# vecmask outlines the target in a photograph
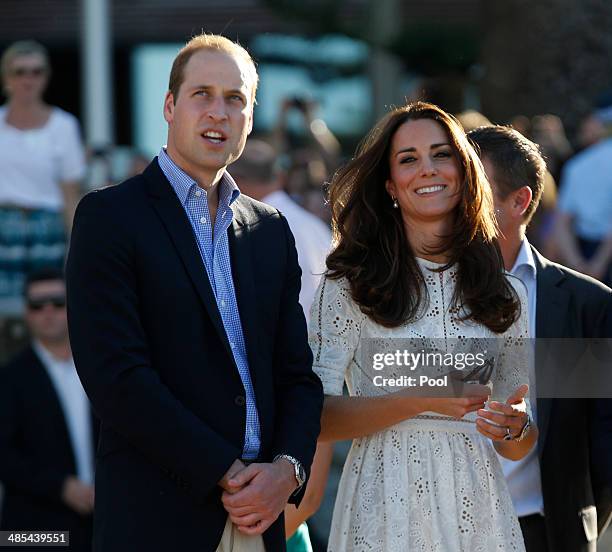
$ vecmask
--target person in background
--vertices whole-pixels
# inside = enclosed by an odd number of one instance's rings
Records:
[[[569,266],[607,284],[612,286],[612,138],[608,138],[595,143],[581,152],[566,163],[562,176],[561,188],[556,225],[557,225],[558,244],[562,258]]]
[[[0,529],[14,531],[25,530],[70,531],[70,551],[90,552],[92,544],[92,514],[94,503],[93,470],[94,445],[98,430],[90,406],[75,369],[68,337],[65,284],[61,271],[50,267],[29,275],[25,287],[26,319],[32,340],[30,345],[0,371],[0,477],[6,492]]]
[[[299,301],[305,313],[309,313],[314,295],[321,276],[325,270],[325,259],[331,247],[331,233],[329,228],[318,218],[297,204],[283,189],[274,148],[263,140],[249,139],[241,156],[231,167],[232,175],[243,193],[278,209],[286,218],[295,239],[299,265],[302,271],[302,284]],[[307,526],[303,522],[317,511],[323,498],[333,454],[333,443],[318,443],[313,463],[310,480],[303,499],[298,508],[289,504],[285,509],[285,521],[288,552],[307,552],[312,550]]]
[[[546,162],[547,171],[551,174],[555,182],[559,180],[562,168],[564,164],[574,153],[573,149],[567,137],[563,123],[560,117],[552,114],[542,114],[533,117],[531,127],[531,140],[538,145]]]
[[[595,109],[586,114],[579,124],[576,134],[576,140],[579,152],[605,139],[609,134],[608,128],[612,114],[612,106],[604,109]]]
[[[458,120],[461,124],[466,133],[473,129],[481,126],[488,125],[492,124],[490,120],[483,114],[477,111],[470,109],[464,111],[457,114],[456,116]]]
[[[25,274],[43,266],[61,267],[64,260],[66,239],[80,194],[80,182],[86,171],[84,150],[81,142],[79,126],[75,117],[59,108],[46,104],[43,95],[51,74],[48,55],[44,47],[34,41],[20,41],[9,46],[4,52],[0,61],[3,90],[8,100],[0,109],[0,234],[0,315],[21,315],[23,307],[21,296]]]
[[[300,303],[306,315],[309,313],[314,294],[325,269],[325,259],[331,247],[331,232],[328,226],[293,200],[282,187],[282,176],[278,169],[276,153],[273,147],[263,140],[249,139],[242,155],[232,166],[231,172],[242,192],[277,209],[286,217],[295,238],[299,264],[302,270],[302,285],[300,293]]]
[[[137,175],[142,173],[151,162],[151,157],[143,152],[138,150],[134,150],[131,152],[131,156],[128,169],[126,174],[126,178],[130,178]]]
[[[340,144],[323,119],[316,117],[317,102],[299,97],[285,98],[281,103],[279,116],[271,137],[271,142],[284,169],[281,175],[284,189],[305,208],[323,220],[329,223],[330,215],[325,200],[323,187],[338,166],[341,153]],[[303,122],[304,137],[295,137],[288,125],[291,113],[297,113]]]
[[[612,477],[612,437],[610,429],[605,429],[603,421],[611,419],[609,402],[601,400],[543,398],[531,401],[533,415],[541,429],[536,447],[524,458],[515,462],[500,458],[522,529],[527,552],[590,552],[595,550],[598,526],[603,527],[609,517],[611,504],[596,499],[606,495],[605,488]],[[537,338],[581,338],[612,337],[612,293],[610,289],[589,277],[552,262],[541,255],[526,239],[526,229],[538,207],[546,173],[546,165],[536,145],[512,128],[501,126],[488,126],[473,130],[467,135],[479,147],[486,174],[493,190],[497,217],[501,232],[500,245],[506,269],[513,275],[521,279],[527,288],[530,334]],[[532,397],[537,393],[536,373],[532,371],[530,377]]]

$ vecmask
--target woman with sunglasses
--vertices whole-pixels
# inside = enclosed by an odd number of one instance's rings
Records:
[[[85,158],[76,118],[61,109],[46,104],[43,97],[50,75],[48,55],[44,47],[34,41],[21,41],[13,44],[4,51],[0,63],[3,91],[8,101],[0,108],[0,232],[0,315],[21,315],[23,307],[21,296],[25,274],[44,266],[62,267],[64,259],[66,236],[71,227],[73,214],[80,195],[80,181],[85,173]]]
[[[528,372],[526,292],[519,281],[506,275],[497,241],[491,190],[476,154],[457,120],[436,106],[418,102],[391,111],[370,132],[351,161],[334,175],[329,191],[335,243],[311,310],[310,335],[315,370],[323,382],[325,396],[320,441],[353,439],[338,490],[329,543],[329,551],[409,551],[470,552],[500,550],[524,551],[522,535],[495,451],[508,458],[517,460],[527,454],[537,439],[537,430],[530,422],[527,395]],[[420,379],[443,381],[447,371],[454,375],[443,393],[435,393]],[[454,364],[417,362],[409,354],[437,354]],[[341,394],[346,381],[349,397]]]

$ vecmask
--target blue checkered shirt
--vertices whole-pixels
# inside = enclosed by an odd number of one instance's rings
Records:
[[[260,449],[260,424],[255,399],[255,394],[250,375],[246,349],[232,275],[228,237],[227,231],[233,219],[231,205],[241,193],[232,178],[226,172],[219,183],[219,201],[213,234],[208,206],[207,192],[199,187],[196,182],[174,163],[163,147],[158,155],[158,163],[178,197],[188,217],[194,232],[202,260],[206,270],[223,324],[246,395],[246,416],[245,439],[243,454],[243,459],[253,459],[257,457]]]

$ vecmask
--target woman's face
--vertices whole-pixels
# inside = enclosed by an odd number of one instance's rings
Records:
[[[4,80],[5,88],[9,97],[21,101],[33,101],[41,98],[47,83],[48,71],[43,57],[38,54],[26,54],[15,56],[8,65]]]
[[[409,120],[398,128],[392,140],[389,162],[390,166],[390,177],[386,184],[387,193],[396,198],[405,223],[414,224],[421,222],[451,221],[453,212],[459,201],[461,174],[459,162],[445,131],[439,123],[430,119]]]

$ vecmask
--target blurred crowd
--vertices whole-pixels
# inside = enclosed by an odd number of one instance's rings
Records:
[[[44,91],[53,73],[46,50],[37,42],[25,41],[12,44],[1,56],[1,74],[5,102],[0,108],[0,213],[0,365],[14,359],[1,375],[0,417],[9,415],[6,405],[19,394],[19,385],[29,385],[33,395],[13,411],[32,418],[19,431],[20,442],[37,441],[26,460],[17,453],[3,467],[8,466],[12,487],[22,485],[56,503],[54,514],[77,534],[88,532],[93,501],[93,438],[97,430],[72,363],[66,325],[65,290],[62,273],[74,210],[81,196],[95,186],[112,185],[141,172],[152,159],[130,147],[121,170],[115,168],[112,151],[86,151],[78,121],[72,114],[44,102]],[[527,232],[529,241],[549,258],[612,285],[612,106],[593,108],[572,136],[568,136],[558,115],[516,116],[510,121],[491,121],[496,124],[509,124],[539,145],[547,162],[548,174],[541,204]],[[243,193],[271,204],[285,213],[295,235],[299,260],[304,272],[301,303],[307,312],[331,244],[330,211],[325,199],[326,184],[348,153],[317,113],[317,103],[298,97],[288,97],[280,104],[277,124],[269,135],[250,138],[243,156],[229,169]],[[491,123],[484,114],[470,111],[456,114],[466,131]],[[54,391],[59,398],[44,416],[33,416],[27,404],[46,404]],[[16,438],[9,427],[0,427],[0,445]],[[302,132],[290,129],[287,120],[298,115],[302,122]],[[54,386],[43,380],[33,366],[44,366]],[[28,507],[13,496],[12,515]],[[36,428],[35,436],[25,434],[30,427]],[[14,376],[18,366],[22,377]],[[48,458],[56,458],[51,468]],[[13,356],[24,347],[26,352]],[[74,455],[65,454],[72,447]]]

